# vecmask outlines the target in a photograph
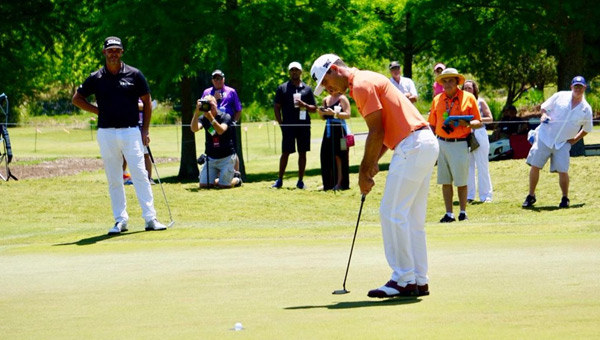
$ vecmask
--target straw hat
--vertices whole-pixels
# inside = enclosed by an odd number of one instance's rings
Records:
[[[455,77],[459,79],[458,84],[458,85],[462,85],[465,81],[465,77],[461,74],[454,68],[445,68],[447,69],[443,70],[441,74],[436,77],[435,81],[441,85],[443,85],[442,82],[443,79]]]

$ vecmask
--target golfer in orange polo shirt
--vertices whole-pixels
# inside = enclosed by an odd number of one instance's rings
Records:
[[[393,271],[390,280],[382,286],[367,293],[369,297],[383,298],[399,296],[429,295],[425,222],[429,182],[438,153],[438,144],[426,121],[411,102],[383,75],[373,72],[349,68],[337,55],[327,54],[318,58],[311,67],[311,75],[317,84],[315,95],[320,94],[325,88],[331,93],[345,93],[348,88],[369,128],[364,154],[359,171],[359,184],[362,194],[367,195],[375,184],[373,179],[378,171],[378,161],[388,149],[394,150],[380,207],[380,215],[385,253],[389,265]]]
[[[441,74],[436,77],[436,82],[444,87],[444,91],[433,99],[429,118],[428,120],[439,141],[438,173],[437,182],[442,185],[442,189],[446,213],[439,222],[447,223],[456,221],[452,210],[453,198],[453,191],[452,182],[457,188],[460,208],[459,221],[466,220],[467,188],[469,161],[469,148],[466,140],[471,131],[482,126],[477,101],[473,95],[458,88],[465,80],[464,76],[460,74],[453,68],[446,68]],[[446,119],[453,116],[473,116],[469,119],[460,119],[457,126],[446,123]]]

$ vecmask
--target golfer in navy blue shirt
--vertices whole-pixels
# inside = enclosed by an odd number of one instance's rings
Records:
[[[91,74],[78,89],[72,98],[73,104],[84,110],[98,115],[98,127],[97,138],[108,182],[115,225],[109,231],[108,235],[119,234],[127,230],[129,218],[126,209],[126,201],[122,175],[123,156],[129,165],[132,179],[145,223],[145,230],[165,230],[166,226],[157,221],[153,200],[153,196],[144,162],[144,149],[149,143],[149,126],[152,110],[149,86],[143,74],[137,69],[122,62],[123,46],[120,37],[107,37],[104,43],[103,54],[105,58],[105,66]],[[139,97],[143,101],[144,116],[141,134],[138,125],[138,101]],[[90,103],[86,98],[95,95],[97,105]]]

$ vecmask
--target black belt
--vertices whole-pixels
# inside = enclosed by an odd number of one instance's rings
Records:
[[[423,126],[412,131],[412,132],[421,131],[419,130],[429,129],[429,127],[430,126],[426,125],[424,126]]]
[[[458,142],[465,141],[468,139],[466,138],[446,138],[438,136],[436,137],[440,140],[442,140],[448,142]]]

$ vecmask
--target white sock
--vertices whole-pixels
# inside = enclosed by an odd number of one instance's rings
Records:
[[[445,214],[451,218],[455,218],[453,213],[452,212],[448,212]]]

